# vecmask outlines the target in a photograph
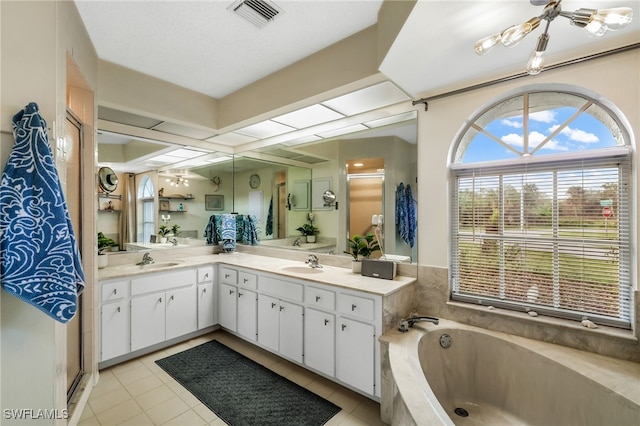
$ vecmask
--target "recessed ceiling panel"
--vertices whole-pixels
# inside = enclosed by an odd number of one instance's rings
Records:
[[[324,106],[319,104],[314,105],[273,118],[274,121],[299,129],[308,127],[330,121],[339,119],[345,116]]]
[[[237,130],[234,132],[261,139],[263,139],[279,135],[290,132],[296,130],[295,128],[269,120],[263,121]]]
[[[218,143],[224,145],[231,146],[235,146],[255,141],[256,138],[236,133],[231,132],[226,134],[220,135],[207,139],[208,142]]]
[[[349,116],[395,104],[404,101],[408,101],[411,99],[391,82],[385,82],[345,95],[344,95],[321,103],[332,109]]]
[[[329,138],[350,133],[368,130],[368,128],[360,123],[356,125],[350,126],[337,129],[317,134],[323,138]]]
[[[417,118],[417,111],[410,111],[405,113],[399,114],[363,123],[369,127],[373,128],[385,126],[401,122],[406,121],[412,120]]]
[[[106,107],[100,106],[98,108],[98,118],[108,121],[149,129],[162,123],[162,121],[156,119],[121,111]]]

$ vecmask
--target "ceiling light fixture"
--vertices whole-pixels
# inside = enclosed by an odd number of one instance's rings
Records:
[[[541,15],[532,18],[521,24],[512,26],[499,33],[482,38],[474,46],[475,54],[482,55],[491,50],[500,42],[507,47],[512,47],[519,43],[525,36],[537,28],[543,20],[547,20],[543,34],[539,36],[536,47],[527,64],[527,72],[532,75],[539,74],[544,66],[544,54],[550,37],[548,31],[551,21],[560,16],[569,19],[571,24],[585,30],[590,37],[599,37],[609,30],[613,31],[623,28],[631,21],[633,13],[631,8],[625,7],[598,10],[594,9],[581,8],[573,12],[564,12],[561,8],[561,0],[530,0],[531,4],[535,6],[546,5]]]
[[[168,179],[164,180],[170,184],[170,186],[175,186],[177,187],[181,185],[188,187],[189,185],[188,180],[179,175],[177,175],[175,179],[171,179],[167,178]]]

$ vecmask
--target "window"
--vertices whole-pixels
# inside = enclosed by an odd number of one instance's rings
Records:
[[[154,190],[153,183],[149,177],[145,176],[141,181],[138,190],[138,212],[140,212],[138,219],[138,241],[149,242],[152,234],[154,234],[155,226]]]
[[[454,180],[452,199],[452,299],[575,319],[586,317],[595,322],[627,328],[631,326],[630,230],[631,158],[622,127],[605,107],[582,95],[563,92],[527,92],[505,100],[489,108],[473,119],[459,138],[451,167]]]

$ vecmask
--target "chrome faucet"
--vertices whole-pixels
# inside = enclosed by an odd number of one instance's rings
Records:
[[[146,265],[154,263],[154,260],[147,251],[144,254],[141,262],[137,263],[137,265]]]
[[[310,254],[308,259],[304,262],[307,264],[312,268],[322,268],[322,265],[319,264],[319,260],[317,256],[313,254]]]
[[[301,238],[297,237],[295,241],[294,240],[293,246],[300,247],[301,247]]]
[[[177,238],[173,237],[171,238],[168,239],[168,240],[172,245],[173,246],[178,246],[178,242]]]
[[[399,327],[399,331],[404,332],[408,332],[410,327],[412,327],[417,322],[430,322],[436,325],[440,324],[439,323],[439,319],[434,317],[422,316],[418,316],[417,314],[413,314],[407,319],[401,319]]]

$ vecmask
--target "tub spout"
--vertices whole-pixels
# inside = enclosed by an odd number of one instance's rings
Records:
[[[416,322],[430,322],[436,325],[440,324],[439,323],[439,319],[434,317],[413,315],[407,319],[402,319],[400,322],[399,329],[401,332],[405,332],[409,331],[409,328],[413,326]]]

